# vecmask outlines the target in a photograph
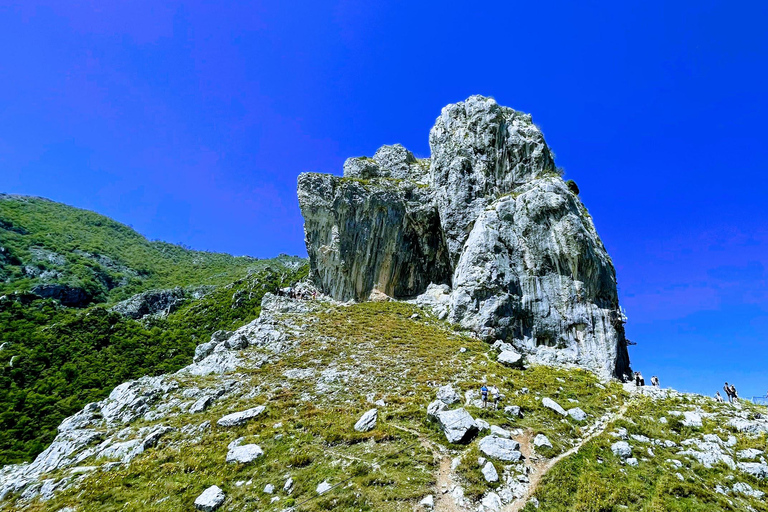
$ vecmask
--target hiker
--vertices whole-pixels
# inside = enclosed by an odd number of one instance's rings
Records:
[[[638,387],[640,386],[640,376],[639,372],[635,371],[634,374],[635,385]]]
[[[496,386],[492,386],[491,388],[491,392],[494,404],[494,410],[498,410],[499,403],[500,399],[500,394],[499,390]]]
[[[641,373],[642,372],[638,372],[639,386],[645,386],[645,381]]]
[[[488,389],[485,384],[483,384],[480,391],[481,391],[481,395],[483,404],[483,408],[485,408],[487,404],[488,394]]]
[[[655,387],[660,387],[659,382],[659,380],[657,376],[652,376],[651,381],[652,386]]]
[[[723,403],[724,401],[724,400],[721,394],[717,391],[715,396],[716,400],[720,403]]]
[[[732,399],[734,403],[738,403],[738,395],[735,385],[731,384],[730,388],[730,392]]]
[[[726,381],[723,388],[725,392],[728,399],[729,403],[732,403],[732,396],[730,387],[727,381]]]

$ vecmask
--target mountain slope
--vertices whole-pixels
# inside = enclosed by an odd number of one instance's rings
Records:
[[[146,290],[191,285],[218,285],[230,283],[241,277],[247,269],[259,264],[257,259],[248,257],[236,257],[226,254],[190,250],[180,246],[157,241],[151,242],[131,228],[99,214],[40,198],[0,194],[0,294],[21,290],[27,291],[40,287],[55,285],[67,286],[84,291],[81,299],[75,305],[79,306],[94,302],[114,302]]]
[[[300,301],[266,295],[260,319],[227,338],[215,337],[191,366],[175,374],[121,385],[109,398],[86,409],[64,424],[51,452],[31,465],[0,474],[7,510],[56,511],[69,505],[74,511],[191,510],[203,490],[215,484],[226,494],[220,510],[381,511],[412,510],[431,494],[435,510],[537,510],[560,511],[645,510],[768,510],[759,493],[768,492],[765,437],[768,421],[755,418],[764,408],[718,404],[710,398],[602,381],[586,370],[535,366],[513,369],[498,362],[496,350],[411,304],[396,302],[344,305],[327,301]],[[464,444],[451,443],[426,411],[437,395],[452,402],[441,386],[452,385],[459,401],[443,407],[467,410],[481,429]],[[505,396],[498,410],[482,407],[477,389],[483,381],[499,386]],[[520,460],[503,460],[501,451],[486,452],[487,440],[508,437],[519,444]],[[355,430],[358,418],[374,407],[379,415],[371,431]],[[222,420],[226,415],[259,407],[253,419],[234,424]],[[584,412],[563,415],[548,407],[546,399]],[[226,462],[239,446],[261,456]],[[499,481],[486,481],[489,461]],[[548,462],[565,453],[570,454],[549,468]],[[628,455],[613,445],[626,442]],[[323,482],[330,490],[317,492]]]
[[[303,258],[283,256],[269,260],[194,251],[159,242],[150,242],[129,228],[100,215],[42,199],[0,195],[0,273],[2,277],[0,299],[0,464],[30,461],[53,440],[58,424],[85,404],[105,397],[112,388],[124,381],[142,376],[171,372],[191,362],[196,345],[217,330],[237,328],[258,316],[263,295],[300,280],[307,272]],[[65,296],[40,296],[40,286],[84,291],[79,296],[88,297],[71,309]],[[112,307],[117,299],[156,287],[177,288],[138,296],[132,301]],[[150,300],[159,299],[162,309]]]

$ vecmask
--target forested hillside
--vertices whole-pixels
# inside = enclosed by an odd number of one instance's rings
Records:
[[[52,441],[59,423],[89,402],[104,398],[114,386],[132,378],[175,371],[190,362],[196,345],[219,329],[234,329],[257,317],[263,295],[300,279],[308,274],[304,259],[285,256],[266,260],[195,251],[162,242],[151,242],[128,227],[97,214],[42,199],[0,195],[0,465],[30,460]],[[176,287],[178,298],[166,311],[136,319],[111,310],[115,302],[145,290]],[[85,300],[67,303],[74,296]],[[63,293],[47,293],[52,288]]]

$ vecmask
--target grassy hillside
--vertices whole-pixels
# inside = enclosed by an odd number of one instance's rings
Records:
[[[437,511],[478,510],[478,502],[492,492],[523,486],[523,499],[503,506],[502,511],[521,511],[528,497],[535,496],[542,511],[705,511],[768,510],[763,499],[717,492],[743,482],[762,492],[768,492],[768,483],[723,465],[707,468],[680,453],[689,438],[699,443],[704,434],[736,438],[734,449],[765,448],[765,436],[744,434],[726,426],[725,417],[738,411],[703,397],[678,396],[658,401],[631,393],[617,383],[602,383],[590,372],[539,366],[515,370],[499,364],[489,345],[465,335],[407,303],[369,303],[346,306],[318,303],[310,313],[283,316],[297,337],[293,350],[278,356],[254,347],[239,352],[244,361],[255,360],[260,364],[245,364],[232,375],[203,377],[173,376],[180,390],[167,400],[181,400],[177,411],[149,421],[137,420],[120,439],[129,439],[162,425],[176,428],[161,443],[129,464],[109,465],[111,459],[90,459],[83,464],[105,465],[49,501],[19,502],[7,508],[54,512],[68,505],[77,510],[108,512],[123,510],[192,511],[195,498],[210,485],[218,485],[227,495],[221,511],[262,510],[414,511],[424,496],[433,494]],[[439,385],[452,384],[460,395],[476,392],[483,380],[499,386],[506,397],[501,404],[521,406],[522,418],[470,404],[464,407],[474,417],[511,431],[526,458],[520,463],[506,463],[491,459],[502,478],[498,483],[488,483],[481,472],[479,442],[489,431],[482,432],[467,445],[451,444],[425,412]],[[183,396],[191,388],[203,394],[222,385],[222,381],[237,382],[241,390],[222,396],[208,410],[192,414],[183,404],[196,398]],[[248,464],[226,464],[227,445],[239,438],[262,447],[265,455]],[[636,467],[614,455],[610,447],[622,427],[631,435],[647,435],[650,442],[628,437],[639,463]],[[267,406],[263,415],[241,426],[226,428],[215,423],[222,416],[259,405]],[[546,396],[568,408],[578,406],[588,414],[586,422],[563,417],[541,404]],[[355,432],[355,421],[378,400],[379,420],[372,432]],[[685,427],[673,412],[698,409],[708,414],[702,427]],[[537,434],[545,434],[554,446],[536,448],[531,441]],[[457,507],[452,496],[458,487],[471,504]],[[321,495],[315,488],[324,481],[335,487]],[[746,405],[739,412],[749,417],[759,410]],[[673,441],[674,447],[660,446],[652,441]],[[275,486],[272,494],[264,491],[267,485]],[[75,474],[64,470],[56,478]],[[283,489],[289,477],[294,487]],[[532,503],[524,511],[538,510]]]
[[[164,242],[150,241],[129,227],[96,213],[35,197],[0,195],[0,295],[18,290],[29,291],[37,285],[50,284],[63,284],[84,290],[89,303],[119,301],[144,290],[192,285],[220,285],[230,283],[243,276],[248,269],[260,265],[259,260],[248,257],[236,257],[226,254],[195,251]]]
[[[79,410],[86,403],[101,399],[120,382],[141,376],[171,372],[191,362],[195,347],[218,329],[234,329],[258,316],[262,295],[307,276],[304,259],[284,256],[266,260],[195,251],[160,242],[150,242],[128,227],[97,214],[38,198],[0,196],[0,296],[0,326],[0,465],[31,460],[50,443],[61,420]],[[170,316],[136,321],[110,311],[108,305],[148,289],[207,285],[205,297],[189,300]],[[59,301],[29,293],[36,285],[57,283],[86,291],[89,303],[79,308],[63,307]]]

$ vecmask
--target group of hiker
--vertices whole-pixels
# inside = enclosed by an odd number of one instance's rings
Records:
[[[480,390],[483,406],[483,408],[486,408],[488,403],[488,398],[489,392],[493,400],[493,405],[495,410],[498,409],[499,404],[501,397],[499,389],[495,386],[487,387],[484,382]]]
[[[630,379],[628,374],[624,376],[624,382],[631,382],[634,380],[636,386],[638,387],[646,385],[645,380],[640,371],[636,371]],[[654,375],[651,378],[651,385],[654,387],[660,387],[660,383],[658,377]]]
[[[738,393],[734,385],[727,382],[724,383],[723,389],[725,392],[728,399],[729,403],[738,403],[739,400]],[[715,396],[718,402],[724,402],[724,398],[720,394],[718,390]]]
[[[317,291],[311,291],[304,289],[299,289],[292,287],[287,288],[283,288],[278,290],[278,295],[288,297],[292,299],[305,300],[313,299],[313,300],[317,298]]]

